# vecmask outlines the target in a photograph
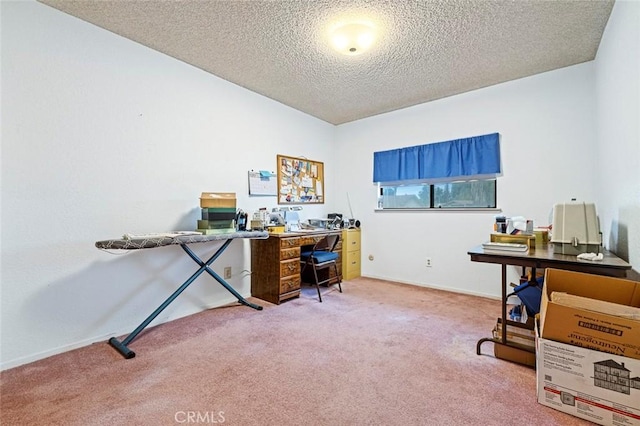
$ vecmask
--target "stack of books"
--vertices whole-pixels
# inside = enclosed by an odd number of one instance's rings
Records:
[[[235,232],[236,200],[236,193],[214,193],[204,192],[200,199],[201,215],[201,219],[197,221],[197,231],[205,235],[228,233]]]
[[[530,247],[526,244],[515,243],[495,242],[486,242],[482,244],[482,246],[484,251],[489,252],[498,252],[523,253],[521,254],[528,253]]]
[[[507,322],[507,342],[510,344],[515,344],[535,352],[535,334],[534,330],[529,328],[524,324],[519,324],[511,322]],[[501,339],[502,333],[502,323],[501,318],[498,318],[496,325],[493,330],[493,338],[499,340]]]

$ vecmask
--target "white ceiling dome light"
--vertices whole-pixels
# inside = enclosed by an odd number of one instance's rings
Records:
[[[330,37],[333,47],[339,52],[346,55],[358,55],[367,51],[374,44],[376,37],[375,26],[369,22],[352,22],[338,25],[330,32]]]

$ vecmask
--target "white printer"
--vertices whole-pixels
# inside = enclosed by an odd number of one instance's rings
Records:
[[[566,203],[555,204],[553,210],[553,217],[551,241],[554,247],[554,253],[560,254],[577,255],[583,253],[599,253],[602,242],[602,236],[600,232],[598,220],[594,203],[573,202]]]

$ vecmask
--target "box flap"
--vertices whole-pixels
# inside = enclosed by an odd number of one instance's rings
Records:
[[[563,292],[579,296],[632,306],[640,307],[640,283],[624,279],[571,271],[548,268],[545,272],[545,276],[543,292],[543,299],[550,300],[550,294],[554,291]]]

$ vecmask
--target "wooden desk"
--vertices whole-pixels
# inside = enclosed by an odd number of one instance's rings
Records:
[[[502,333],[499,339],[489,338],[483,338],[477,342],[477,354],[481,355],[481,344],[488,341],[498,345],[509,346],[522,350],[524,348],[510,344],[507,340],[507,328],[505,324],[514,324],[507,320],[506,304],[507,294],[507,265],[519,266],[532,268],[531,278],[535,281],[537,268],[554,268],[594,274],[625,278],[627,273],[631,269],[631,265],[608,251],[601,248],[605,258],[601,261],[580,260],[575,255],[554,254],[552,244],[538,245],[527,253],[507,252],[485,251],[482,246],[478,246],[468,251],[471,261],[498,264],[502,265],[502,305],[501,320],[503,325],[501,329]]]
[[[321,230],[310,232],[291,232],[280,234],[270,234],[268,239],[251,241],[251,296],[276,304],[295,297],[299,297],[301,281],[300,269],[300,253],[302,248],[313,245],[327,234],[341,234],[343,230]],[[342,252],[342,239],[338,244],[336,251],[339,255],[338,260],[338,270],[341,271]]]

